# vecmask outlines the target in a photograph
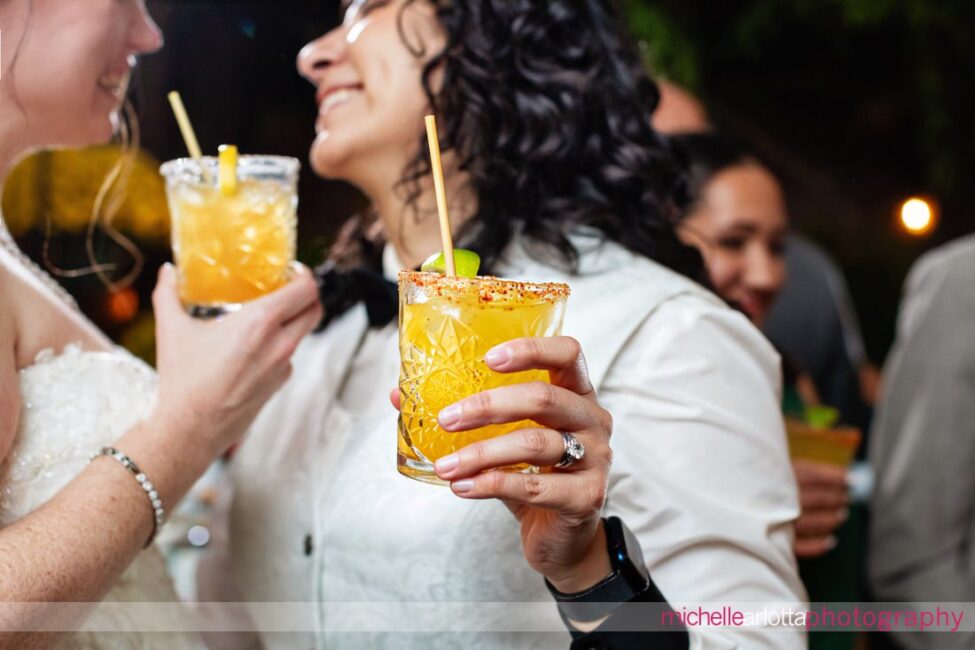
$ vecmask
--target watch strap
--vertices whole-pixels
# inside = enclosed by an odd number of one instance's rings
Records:
[[[559,610],[563,617],[572,621],[581,622],[593,621],[603,618],[623,604],[630,601],[640,593],[632,588],[617,570],[592,587],[582,592],[567,594],[560,592],[546,580],[546,586],[558,604]]]
[[[559,591],[546,579],[545,584],[558,604],[560,613],[566,621],[585,622],[596,621],[606,617],[623,604],[633,600],[648,588],[651,583],[646,567],[642,565],[642,554],[636,549],[638,567],[630,556],[625,539],[627,531],[621,521],[615,517],[604,519],[608,551],[613,572],[598,583],[583,591],[574,593],[564,593]]]

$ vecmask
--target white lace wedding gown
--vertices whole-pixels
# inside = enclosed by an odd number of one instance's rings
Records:
[[[11,451],[0,464],[0,528],[7,526],[30,513],[52,497],[85,467],[92,453],[111,444],[143,417],[153,403],[157,378],[149,367],[121,349],[109,352],[83,351],[79,346],[70,346],[62,352],[47,351],[40,354],[35,363],[20,371],[22,407],[18,430]],[[105,602],[175,602],[177,598],[161,554],[154,546],[140,554],[105,598]],[[126,632],[81,632],[66,638],[59,648],[94,650],[127,650],[157,648],[202,649],[202,643],[192,635]],[[107,623],[107,627],[122,629],[134,626],[127,619],[124,607],[112,607],[111,622],[100,612],[98,621]],[[0,249],[0,264],[9,262],[3,255]]]

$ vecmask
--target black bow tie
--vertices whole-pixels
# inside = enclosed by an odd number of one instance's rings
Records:
[[[360,302],[364,302],[370,327],[379,328],[384,327],[394,320],[398,313],[398,293],[397,284],[385,278],[380,272],[366,267],[359,267],[348,270],[338,270],[332,262],[327,262],[314,270],[324,311],[324,318],[317,331],[322,331],[335,319],[346,312]]]

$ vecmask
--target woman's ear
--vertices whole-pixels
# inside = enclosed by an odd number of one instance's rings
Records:
[[[446,46],[447,40],[446,33],[439,21],[435,4],[431,2],[424,1],[408,0],[400,9],[397,17],[400,33],[404,43],[408,50],[425,64],[440,54]]]

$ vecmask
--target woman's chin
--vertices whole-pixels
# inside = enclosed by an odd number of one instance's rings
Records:
[[[110,125],[108,128],[94,127],[86,131],[79,130],[62,134],[46,143],[41,145],[41,148],[52,149],[82,149],[104,145],[112,141],[113,131]]]
[[[319,133],[311,147],[309,158],[312,168],[319,177],[338,180],[345,180],[344,170],[346,170],[348,157],[327,130]]]
[[[110,142],[114,136],[115,132],[115,126],[117,118],[113,115],[107,119],[99,122],[92,130],[87,146],[101,145]]]
[[[762,328],[767,318],[769,312],[769,308],[763,305],[762,306],[752,305],[746,305],[745,310],[746,314],[751,322],[758,328]]]
[[[107,144],[112,140],[115,132],[113,117],[104,115],[97,118],[93,118],[82,127],[65,134],[60,145],[72,148],[82,148]]]
[[[94,146],[107,143],[113,138],[116,132],[116,126],[122,118],[120,114],[121,110],[121,101],[108,93],[101,93],[92,108],[85,132],[78,134],[79,139],[86,140],[74,146]]]

